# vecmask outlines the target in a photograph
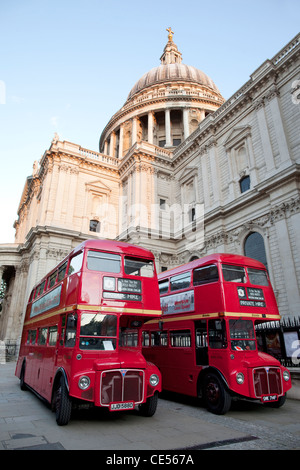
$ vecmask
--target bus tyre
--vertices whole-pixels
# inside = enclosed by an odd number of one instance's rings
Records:
[[[146,402],[140,405],[139,406],[139,411],[142,416],[149,417],[153,416],[156,410],[157,406],[158,399],[158,395],[156,392],[154,395],[148,398]]]
[[[24,391],[28,389],[27,388],[25,381],[25,363],[23,363],[20,375],[20,389]]]
[[[208,373],[204,379],[203,392],[203,396],[207,409],[211,412],[215,414],[221,415],[226,413],[230,409],[231,403],[231,397],[226,389],[224,384],[221,378],[216,374],[212,373]]]
[[[63,377],[61,377],[60,382],[55,394],[55,404],[56,420],[57,424],[61,426],[63,425],[67,425],[69,421],[71,416],[72,406],[72,402],[69,396],[65,381]]]

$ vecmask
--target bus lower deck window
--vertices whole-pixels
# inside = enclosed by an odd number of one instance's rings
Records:
[[[209,320],[208,323],[209,340],[209,344],[210,348],[217,349],[221,349],[226,347],[227,346],[226,339],[226,329],[224,320]]]

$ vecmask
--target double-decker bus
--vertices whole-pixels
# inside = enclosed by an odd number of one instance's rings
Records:
[[[146,320],[161,317],[161,312],[158,285],[153,254],[148,250],[121,242],[105,240],[88,240],[78,246],[32,289],[27,307],[16,370],[16,376],[20,378],[20,385],[22,389],[30,388],[52,405],[58,425],[64,425],[69,422],[73,406],[83,403],[98,407],[105,407],[111,411],[135,409],[136,405],[143,416],[152,416],[156,410],[158,393],[161,389],[161,376],[158,368],[144,359],[141,349],[141,327]]]
[[[224,414],[229,410],[233,398],[242,398],[259,400],[263,403],[278,407],[284,404],[287,390],[291,388],[290,372],[280,364],[278,360],[258,350],[255,331],[255,322],[276,320],[280,318],[273,290],[265,266],[256,260],[242,256],[227,254],[214,254],[158,274],[163,316],[159,319],[152,319],[143,326],[143,352],[145,357],[157,365],[162,375],[162,389],[196,397],[202,397],[208,410],[216,414]]]

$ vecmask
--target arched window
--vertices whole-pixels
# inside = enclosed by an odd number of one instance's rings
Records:
[[[244,246],[244,250],[245,256],[255,259],[259,261],[264,264],[267,269],[268,269],[267,260],[263,236],[257,232],[253,232],[249,234],[245,240]]]
[[[90,224],[89,229],[90,231],[99,233],[100,231],[100,222],[96,220],[90,220]]]

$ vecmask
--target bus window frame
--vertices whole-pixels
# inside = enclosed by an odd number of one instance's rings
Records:
[[[233,265],[226,263],[221,263],[222,278],[223,282],[235,283],[246,284],[248,281],[246,270],[246,266],[238,265]],[[236,270],[237,273],[240,268],[240,272],[242,269],[244,274],[243,276],[244,280],[238,280],[232,279],[233,280],[228,279],[225,279],[223,267],[228,268],[239,268],[237,269]],[[228,271],[235,271],[232,269],[228,269]]]
[[[200,286],[205,284],[209,284],[214,282],[218,282],[220,281],[220,277],[219,273],[218,266],[217,264],[210,264],[208,265],[199,267],[192,270],[192,286],[195,287]],[[209,268],[214,268],[216,269],[217,277],[209,279],[209,278],[203,279],[205,280],[197,281],[195,283],[195,273],[197,273],[197,272],[206,270]]]
[[[50,327],[49,325],[48,337],[48,341],[47,345],[50,347],[57,347],[57,342],[59,338],[58,337],[58,325],[51,325]],[[55,342],[52,342],[51,337],[52,330],[55,328],[56,335]]]
[[[187,289],[191,287],[192,275],[192,271],[190,270],[191,271],[186,271],[182,273],[172,276],[169,278],[170,282],[170,288],[169,286],[170,292],[175,292]],[[177,288],[176,287],[173,283],[181,279],[183,280],[189,277],[189,283],[184,285]]]
[[[48,342],[48,326],[44,326],[46,327],[40,327],[38,330],[37,341],[37,345],[40,346],[46,346]],[[46,336],[44,336],[43,332],[46,332]],[[44,338],[44,342],[43,343],[42,338]]]
[[[89,271],[96,272],[101,272],[113,274],[120,274],[122,269],[122,258],[121,254],[112,253],[104,251],[92,249],[88,249],[86,255],[86,267]],[[114,270],[108,269],[110,267],[106,264],[105,269],[92,268],[92,258],[99,259],[99,268],[103,267],[102,266],[103,260],[107,260],[111,261],[111,265],[118,262],[118,271],[114,266]]]
[[[171,349],[174,348],[178,349],[179,348],[184,348],[184,349],[188,348],[192,348],[192,329],[190,328],[178,328],[174,329],[170,329],[169,332],[169,345]],[[180,335],[181,333],[186,332],[190,335],[188,336],[182,336],[182,338],[189,339],[190,344],[186,345],[181,344],[179,345],[173,344],[172,338],[176,339],[181,336],[172,336],[176,334]]]
[[[207,331],[208,347],[211,349],[216,350],[223,350],[227,348],[228,346],[228,334],[227,329],[226,322],[224,318],[215,318],[213,319],[208,319]],[[221,331],[221,335],[218,339],[216,335],[216,340],[212,340],[212,336],[210,334],[211,330],[217,332],[218,330]],[[210,328],[211,321],[212,322],[216,323],[214,329]],[[216,326],[217,322],[221,324],[221,328],[216,328]],[[220,346],[213,345],[215,344],[220,344]]]

